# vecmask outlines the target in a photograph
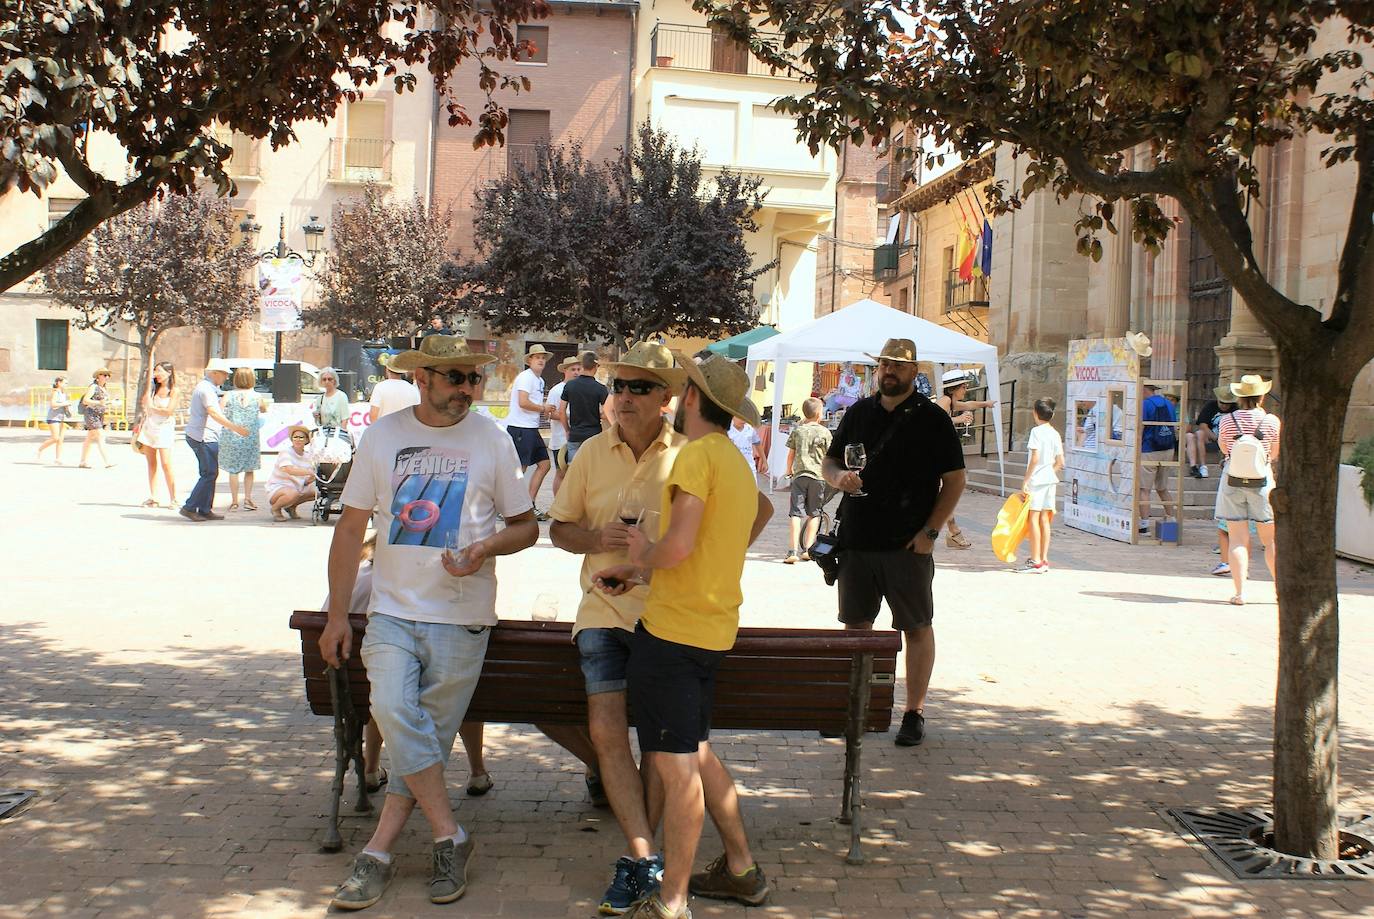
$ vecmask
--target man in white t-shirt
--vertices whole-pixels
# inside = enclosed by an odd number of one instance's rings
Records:
[[[320,647],[325,662],[337,668],[350,656],[352,639],[348,610],[369,518],[376,515],[378,533],[368,625],[361,652],[371,686],[371,712],[390,752],[392,774],[376,829],[331,902],[340,909],[361,909],[378,902],[395,872],[392,850],[417,803],[428,821],[434,842],[430,901],[450,903],[463,895],[473,841],[453,817],[444,770],[480,674],[491,627],[495,625],[495,557],[524,550],[539,538],[529,498],[519,478],[514,447],[493,421],[469,409],[482,388],[481,367],[494,358],[470,352],[462,338],[433,334],[422,339],[419,350],[403,352],[391,364],[398,371],[414,371],[421,401],[413,408],[382,417],[358,443],[329,555],[330,608]]]
[[[543,419],[552,417],[555,407],[545,398],[545,385],[542,374],[551,352],[537,343],[526,354],[526,369],[516,376],[512,386],[506,429],[515,445],[520,470],[526,473],[529,497],[533,503],[550,467],[549,451],[539,430]],[[545,520],[548,516],[535,507],[536,520]]]
[[[554,410],[550,418],[550,436],[548,447],[551,453],[555,474],[553,492],[556,497],[560,488],[567,469],[566,447],[568,443],[568,413],[562,406],[563,391],[568,382],[579,375],[580,359],[575,355],[558,364],[558,369],[564,374],[564,378],[549,391],[547,402]]]
[[[384,355],[387,361],[384,365],[385,379],[376,384],[371,394],[370,403],[369,424],[374,423],[380,418],[396,411],[416,405],[420,400],[419,392],[415,385],[405,379],[405,375],[394,370],[390,364],[394,356]]]

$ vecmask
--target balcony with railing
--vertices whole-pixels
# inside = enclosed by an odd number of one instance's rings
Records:
[[[232,178],[256,178],[260,176],[260,145],[257,139],[239,132],[218,126],[212,133],[217,141],[230,147],[232,151],[230,156],[225,162],[226,171]]]
[[[886,159],[877,171],[877,204],[882,205],[887,205],[901,196],[904,186],[904,177],[910,167],[910,160],[905,160],[898,162]]]
[[[960,280],[957,268],[949,271],[944,287],[944,307],[943,312],[947,314],[962,309],[987,308],[989,304],[987,278],[976,276],[967,281]]]
[[[507,144],[505,148],[506,152],[507,173],[514,174],[519,168],[527,172],[533,172],[538,165],[538,144]]]
[[[736,40],[720,29],[706,26],[659,23],[653,30],[651,38],[651,64],[656,67],[748,75],[791,77],[788,73],[774,70],[755,58],[747,45]],[[779,33],[762,32],[758,35],[765,40],[779,41]]]
[[[359,184],[369,181],[381,183],[390,183],[392,175],[392,153],[394,141],[377,138],[331,138],[330,143],[327,176],[330,181],[353,184]]]

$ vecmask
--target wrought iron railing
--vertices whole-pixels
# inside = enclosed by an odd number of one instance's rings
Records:
[[[366,181],[387,182],[391,181],[391,164],[393,141],[376,138],[331,138],[330,143],[328,169],[327,175],[330,180],[361,183]]]
[[[722,31],[706,26],[659,23],[651,34],[651,64],[656,67],[765,76],[790,76],[787,72],[776,71],[756,59],[745,44],[737,41]],[[764,40],[778,40],[778,33],[758,33]]]
[[[976,276],[966,281],[959,278],[957,269],[952,269],[949,273],[944,286],[944,312],[948,313],[954,310],[979,307],[986,307],[990,304],[986,277]]]
[[[538,144],[506,144],[506,164],[508,173],[513,173],[519,168],[531,173],[536,168],[538,161]]]
[[[260,156],[258,140],[242,133],[225,128],[216,128],[213,133],[216,140],[231,147],[232,152],[225,164],[228,175],[236,177],[256,177],[260,175]]]

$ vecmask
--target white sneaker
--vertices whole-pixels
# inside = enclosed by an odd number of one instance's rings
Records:
[[[1138,526],[1138,533],[1144,534],[1149,532],[1149,525],[1148,521],[1141,521]]]
[[[1205,464],[1198,467],[1200,477],[1205,479],[1209,477],[1209,472],[1208,468]]]

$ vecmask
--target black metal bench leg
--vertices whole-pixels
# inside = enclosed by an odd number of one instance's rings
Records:
[[[362,718],[355,707],[350,704],[349,710],[350,732],[350,744],[349,753],[354,765],[358,786],[358,796],[354,812],[362,814],[371,812],[373,808],[369,798],[363,753],[366,719]]]
[[[848,721],[846,732],[846,763],[841,822],[849,824],[851,829],[851,844],[845,861],[850,864],[862,864],[865,860],[862,849],[862,824],[861,757],[866,715],[870,700],[873,669],[873,654],[856,655],[851,673]]]
[[[346,676],[340,669],[326,668],[334,717],[334,729],[336,764],[334,777],[331,787],[331,808],[322,848],[326,852],[339,852],[343,846],[338,824],[340,803],[344,788],[344,780],[349,762],[348,730],[346,706],[350,703]]]

